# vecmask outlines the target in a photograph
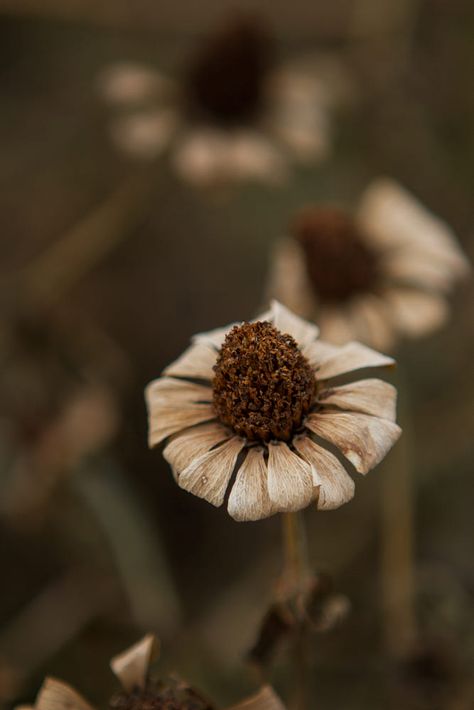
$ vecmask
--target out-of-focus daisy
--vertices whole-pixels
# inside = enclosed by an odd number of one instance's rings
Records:
[[[445,320],[448,312],[446,294],[456,280],[468,271],[468,264],[450,228],[426,209],[402,187],[390,179],[380,177],[369,186],[353,212],[346,212],[336,208],[313,206],[303,209],[293,222],[290,236],[277,243],[271,264],[267,295],[277,298],[300,315],[318,319],[323,337],[337,344],[354,338],[380,349],[390,349],[399,336],[415,337],[427,334],[439,327]]]
[[[169,677],[166,682],[153,680],[150,676],[150,664],[157,654],[157,641],[153,635],[147,635],[139,642],[111,660],[111,667],[121,685],[121,690],[112,697],[109,703],[109,710],[214,710],[214,706],[197,691],[181,680]],[[47,678],[40,690],[33,706],[22,706],[16,710],[95,710],[92,706],[70,686],[53,678]],[[255,695],[228,710],[285,710],[284,706],[270,687],[265,686]]]
[[[259,180],[279,183],[285,178],[289,163],[293,161],[312,162],[324,158],[330,146],[329,114],[331,106],[347,93],[348,83],[340,66],[333,59],[307,60],[275,68],[271,38],[265,27],[252,17],[237,14],[205,40],[192,57],[176,82],[147,67],[125,61],[106,68],[99,78],[99,89],[104,99],[121,111],[114,116],[111,131],[114,142],[122,150],[135,158],[152,160],[171,146],[172,164],[182,177],[198,185],[213,185],[236,180]]]
[[[335,509],[352,498],[355,483],[337,456],[330,450],[331,446],[339,450],[342,459],[350,462],[358,472],[365,474],[379,463],[401,434],[395,420],[396,391],[394,387],[378,379],[360,379],[349,384],[336,385],[333,379],[346,374],[355,380],[360,369],[394,365],[393,359],[354,342],[340,348],[318,340],[318,328],[296,316],[275,300],[270,309],[256,320],[197,335],[182,356],[164,370],[163,376],[148,385],[146,392],[149,416],[149,445],[154,446],[168,438],[164,453],[179,486],[217,506],[222,504],[234,474],[227,510],[237,520],[257,520],[279,512],[297,511],[316,501],[319,509]]]

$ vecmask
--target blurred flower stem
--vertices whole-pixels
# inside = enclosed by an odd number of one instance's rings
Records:
[[[380,562],[383,638],[385,650],[391,656],[395,658],[402,656],[410,649],[417,638],[417,627],[415,606],[416,588],[414,488],[412,458],[412,424],[409,412],[408,389],[399,371],[399,388],[401,403],[400,419],[404,434],[389,460],[381,480],[382,489],[381,502],[381,557]]]
[[[294,632],[292,647],[290,652],[294,665],[294,686],[290,706],[291,710],[307,710],[308,686],[308,636],[305,622],[300,613],[302,601],[305,594],[310,577],[306,532],[302,512],[298,511],[282,513],[284,564],[284,568],[281,582],[283,595],[290,604],[295,607],[297,621]]]

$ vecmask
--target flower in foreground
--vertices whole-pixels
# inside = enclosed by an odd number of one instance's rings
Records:
[[[278,512],[297,511],[316,501],[319,509],[333,509],[350,500],[354,493],[354,482],[345,467],[351,465],[363,475],[379,463],[402,432],[395,422],[396,389],[391,385],[373,377],[339,385],[335,378],[357,379],[360,370],[394,365],[394,359],[354,342],[339,348],[318,340],[318,328],[296,316],[274,300],[270,310],[255,320],[197,335],[182,356],[164,370],[163,376],[149,384],[146,391],[149,419],[149,444],[153,447],[167,439],[163,454],[170,465],[179,486],[217,506],[222,504],[229,486],[228,511],[235,520],[258,520]]]
[[[347,82],[335,60],[303,61],[278,68],[274,67],[272,42],[266,27],[251,16],[238,15],[231,18],[204,41],[176,82],[147,67],[127,62],[112,65],[102,72],[98,88],[105,100],[121,109],[112,124],[112,138],[119,149],[138,159],[153,160],[170,146],[173,166],[180,176],[197,185],[213,185],[234,180],[259,180],[279,183],[285,176],[290,161],[315,162],[326,156],[330,145],[329,108],[347,93]]]
[[[109,703],[109,710],[214,710],[215,707],[198,692],[179,679],[169,679],[166,683],[151,679],[149,672],[151,663],[157,655],[157,641],[153,635],[149,634],[136,644],[111,660],[111,668],[121,685],[121,690],[112,697]],[[70,686],[53,678],[47,678],[40,690],[33,706],[23,706],[16,710],[95,710],[92,706]],[[228,710],[285,710],[284,706],[269,686],[264,686],[257,694],[232,707]]]
[[[374,181],[362,196],[356,209],[351,213],[330,207],[313,206],[302,210],[293,223],[290,236],[277,244],[270,267],[268,295],[277,298],[301,316],[318,319],[322,336],[332,342],[341,343],[354,338],[377,348],[390,349],[399,337],[419,337],[436,330],[446,320],[448,313],[446,295],[456,280],[468,271],[468,264],[450,228],[426,209],[404,189],[390,179],[381,178]]]

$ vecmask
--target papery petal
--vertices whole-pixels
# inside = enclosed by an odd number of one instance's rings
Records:
[[[275,246],[270,260],[270,270],[267,281],[266,291],[268,300],[274,298],[284,304],[293,312],[304,317],[310,317],[315,310],[316,305],[311,286],[307,273],[304,255],[301,248],[294,239],[285,238],[278,241]]]
[[[238,472],[229,497],[228,506],[228,512],[235,520],[242,521],[257,520],[268,517],[275,512],[268,493],[267,467],[264,456],[264,449],[260,447],[249,448],[248,453]]]
[[[208,424],[200,425],[177,434],[166,446],[163,451],[163,456],[172,467],[175,477],[178,477],[180,473],[195,461],[215,446],[231,436],[230,432],[218,422],[214,422]]]
[[[174,406],[180,403],[187,404],[201,402],[212,402],[212,389],[208,386],[196,384],[185,380],[181,380],[169,377],[161,377],[149,383],[145,390],[145,396],[150,408],[153,408],[155,405]]]
[[[377,465],[384,457],[398,439],[401,433],[400,427],[388,420],[364,414],[323,410],[306,417],[305,426],[320,437],[335,445],[355,467],[358,472],[365,474]]]
[[[239,454],[245,443],[240,437],[233,438],[195,460],[178,476],[178,485],[186,490],[216,506],[221,506]]]
[[[210,421],[216,418],[215,412],[211,404],[191,404],[187,405],[178,402],[176,406],[153,405],[152,408],[149,404],[148,415],[149,422],[148,437],[148,443],[150,447],[154,447],[169,436],[194,425]]]
[[[394,325],[401,333],[413,337],[419,337],[435,331],[443,325],[448,317],[448,306],[444,297],[433,294],[412,289],[393,288],[384,290],[384,298],[387,304],[389,317]]]
[[[334,455],[310,439],[308,435],[294,437],[293,445],[311,467],[314,486],[319,486],[319,494],[317,504],[319,510],[329,510],[336,509],[353,498],[355,486],[354,482],[341,463]]]
[[[92,706],[78,693],[69,685],[53,678],[46,678],[40,690],[34,706],[36,710],[94,710]]]
[[[395,360],[388,356],[380,353],[357,342],[351,342],[340,348],[338,353],[322,362],[317,370],[317,375],[318,379],[327,379],[364,368],[386,367],[395,365]]]
[[[396,409],[397,391],[392,385],[379,379],[364,379],[343,386],[333,387],[318,393],[318,401],[324,405],[336,406],[341,409],[359,412],[395,421],[396,417]]]
[[[352,321],[348,307],[342,305],[338,307],[323,305],[320,310],[318,320],[321,331],[322,338],[334,345],[343,345],[349,341],[357,338],[358,334]]]
[[[277,329],[284,333],[291,335],[295,340],[300,349],[313,342],[319,336],[319,329],[316,325],[312,324],[296,315],[276,300],[272,300],[268,311],[257,317],[256,321],[270,320]]]
[[[153,634],[147,634],[144,638],[123,652],[112,658],[110,664],[112,670],[122,685],[125,691],[131,692],[136,688],[142,689],[145,687],[148,670],[153,659],[158,656],[159,648],[158,641]]]
[[[213,376],[213,368],[216,362],[216,352],[211,346],[202,342],[198,342],[188,347],[180,357],[164,369],[163,374],[181,377],[197,378],[211,380]]]
[[[281,701],[275,693],[269,686],[265,686],[256,694],[237,704],[227,710],[285,710],[285,707]]]
[[[308,464],[298,456],[283,442],[269,442],[268,447],[269,456],[268,461],[268,491],[270,499],[278,512],[296,511],[305,508],[315,497],[317,493],[313,485],[311,470]]]
[[[390,349],[393,345],[395,337],[395,330],[388,316],[388,310],[386,304],[380,296],[368,293],[352,299],[348,310],[355,339],[365,343],[378,350],[386,351]]]
[[[204,343],[213,347],[218,350],[219,350],[223,343],[228,332],[236,325],[241,325],[237,321],[226,326],[213,329],[213,330],[196,334],[192,337],[192,341],[196,343]]]

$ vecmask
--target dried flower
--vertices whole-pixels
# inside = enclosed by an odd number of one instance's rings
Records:
[[[257,520],[279,512],[300,510],[316,500],[319,509],[333,509],[350,500],[354,493],[354,482],[341,461],[349,462],[363,475],[378,464],[399,437],[400,429],[395,423],[396,390],[393,386],[378,379],[363,379],[353,383],[336,386],[333,379],[345,374],[353,377],[357,370],[394,365],[393,359],[354,342],[340,348],[318,340],[318,328],[294,315],[275,300],[270,310],[254,322],[231,326],[195,336],[193,343],[180,358],[166,368],[162,376],[148,385],[146,394],[149,416],[149,445],[155,446],[167,438],[164,455],[179,486],[217,506],[222,504],[234,472],[235,476],[228,501],[228,512],[237,520]],[[341,460],[330,449],[331,445],[339,451]]]
[[[182,681],[170,678],[166,683],[152,680],[149,675],[150,665],[157,654],[158,642],[152,634],[148,634],[142,640],[111,660],[111,668],[123,688],[111,698],[109,705],[110,710],[213,710],[214,706],[198,692]],[[33,706],[21,706],[21,710],[95,710],[92,706],[70,686],[53,678],[47,678],[41,688]],[[228,710],[285,710],[284,706],[270,687],[265,686],[256,694]]]
[[[314,162],[326,156],[330,145],[329,108],[348,93],[348,83],[339,65],[328,58],[302,62],[276,69],[273,60],[273,44],[265,26],[250,16],[238,15],[233,17],[206,40],[194,55],[177,83],[146,67],[128,62],[112,65],[102,72],[99,83],[100,92],[107,101],[122,110],[112,124],[112,138],[119,148],[135,158],[153,160],[171,145],[173,166],[183,178],[197,185],[213,185],[241,179],[279,183],[286,176],[288,161]]]
[[[448,312],[445,294],[456,279],[467,273],[468,265],[449,227],[425,209],[415,198],[390,179],[380,178],[372,183],[362,197],[354,214],[331,208],[310,207],[303,210],[292,223],[292,238],[283,239],[277,246],[271,263],[268,293],[304,317],[317,317],[323,338],[338,344],[353,338],[385,350],[392,347],[399,336],[418,337],[435,330],[445,321]]]

